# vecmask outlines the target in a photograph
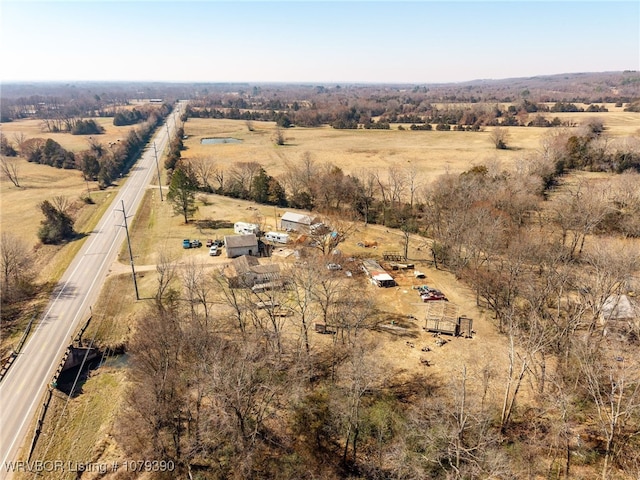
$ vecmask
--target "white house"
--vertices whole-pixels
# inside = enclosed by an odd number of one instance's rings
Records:
[[[248,234],[244,235],[230,235],[224,237],[226,253],[228,258],[233,258],[245,255],[258,256],[259,254],[258,242],[257,237],[253,234]]]
[[[282,283],[280,276],[280,270],[279,265],[271,263],[267,264],[260,264],[257,258],[252,256],[243,255],[237,258],[233,259],[231,263],[225,267],[224,274],[227,278],[230,286],[234,288],[251,288],[258,286],[277,285],[281,287]]]

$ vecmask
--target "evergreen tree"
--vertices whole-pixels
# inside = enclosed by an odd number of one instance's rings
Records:
[[[174,212],[178,215],[183,215],[186,224],[197,210],[195,203],[195,193],[197,189],[197,181],[194,176],[189,170],[183,166],[179,166],[173,173],[167,198],[173,205]]]
[[[57,208],[49,201],[45,200],[39,205],[46,219],[41,222],[41,226],[38,232],[38,237],[44,244],[56,244],[74,237],[75,233],[73,226],[73,220],[68,214],[61,209]]]

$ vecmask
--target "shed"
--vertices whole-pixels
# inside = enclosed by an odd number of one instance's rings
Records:
[[[259,255],[258,242],[257,237],[253,234],[247,234],[245,235],[230,235],[224,237],[225,245],[228,258],[233,258],[245,255],[250,255],[255,256]]]
[[[362,268],[365,273],[370,277],[372,282],[379,287],[392,287],[396,285],[396,283],[392,276],[387,273],[375,260],[371,259],[363,260]]]
[[[311,226],[317,223],[316,219],[308,215],[291,212],[287,212],[281,216],[281,230],[287,230],[304,232],[308,232],[311,230]]]
[[[636,318],[637,314],[629,298],[625,295],[610,295],[605,301],[602,308],[602,321],[605,322],[609,320],[633,320]]]

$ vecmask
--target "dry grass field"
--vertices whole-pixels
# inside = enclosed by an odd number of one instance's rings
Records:
[[[509,127],[508,150],[496,150],[491,140],[491,128],[478,132],[436,131],[420,131],[400,130],[394,125],[392,130],[337,130],[327,126],[316,128],[293,128],[285,130],[286,146],[276,146],[272,140],[276,129],[275,124],[270,122],[252,122],[253,132],[249,131],[245,121],[201,119],[194,118],[187,121],[184,127],[187,138],[184,142],[186,149],[182,154],[185,159],[210,159],[223,168],[233,162],[247,162],[254,161],[260,163],[270,175],[276,176],[284,172],[289,164],[297,163],[307,152],[318,164],[331,163],[342,168],[345,173],[353,173],[364,169],[384,171],[391,166],[416,169],[421,181],[426,182],[446,172],[462,172],[473,166],[490,161],[498,161],[505,168],[509,168],[538,151],[544,136],[551,133],[551,129],[532,127]],[[544,115],[551,119],[557,116],[562,120],[569,120],[578,125],[597,117],[603,121],[607,129],[607,133],[612,139],[629,136],[638,136],[640,131],[640,114],[627,112],[608,104],[611,111],[602,113],[549,113]],[[200,140],[211,137],[231,137],[243,141],[239,143],[212,144],[203,145]]]
[[[319,164],[331,163],[341,167],[345,173],[355,173],[363,169],[384,171],[391,166],[416,169],[423,180],[437,176],[448,171],[461,172],[476,164],[495,159],[509,166],[538,148],[540,135],[544,133],[544,129],[531,128],[512,129],[512,150],[497,151],[490,141],[490,132],[459,132],[380,130],[337,130],[327,126],[316,128],[293,128],[285,130],[286,146],[276,146],[272,140],[276,124],[253,122],[254,131],[250,132],[243,121],[198,119],[190,119],[185,124],[185,132],[189,137],[185,142],[186,149],[182,158],[206,158],[225,165],[229,162],[245,162],[254,161],[260,163],[270,175],[276,176],[284,172],[289,164],[297,163],[307,153]],[[238,144],[219,144],[201,145],[201,139],[210,137],[233,137],[243,141]]]
[[[116,142],[125,138],[133,126],[113,126],[113,118],[109,117],[103,118],[93,118],[97,124],[101,125],[106,130],[103,134],[91,136],[83,135],[74,135],[64,132],[52,133],[43,129],[42,121],[35,119],[29,119],[0,124],[0,128],[3,135],[11,142],[15,143],[15,135],[23,134],[25,139],[36,138],[51,138],[67,150],[75,152],[83,151],[88,149],[88,138],[93,137],[106,146],[111,142]]]

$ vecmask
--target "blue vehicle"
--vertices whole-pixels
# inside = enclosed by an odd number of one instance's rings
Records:
[[[187,249],[190,248],[191,248],[191,241],[188,239],[184,239],[183,242],[183,248]]]

